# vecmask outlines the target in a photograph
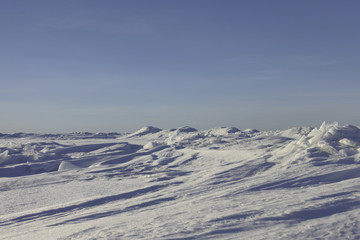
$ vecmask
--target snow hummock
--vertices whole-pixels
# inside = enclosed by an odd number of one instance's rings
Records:
[[[184,127],[180,127],[177,129],[176,130],[177,133],[184,133],[195,132],[199,131],[197,129],[187,126],[182,126]]]
[[[239,132],[240,130],[234,127],[217,127],[219,128],[214,128],[209,130],[208,133],[208,135],[220,136],[227,135]]]
[[[296,127],[284,130],[263,131],[222,127],[199,131],[191,127],[163,130],[152,127],[145,127],[130,135],[81,133],[61,134],[0,134],[0,239],[206,239],[360,239],[360,129],[356,126],[325,122],[319,127]]]
[[[157,133],[157,132],[161,131],[161,129],[151,126],[146,126],[137,131],[133,133],[128,135],[128,137],[132,137],[141,136],[149,134]]]
[[[160,142],[154,141],[150,141],[152,142],[149,142],[142,147],[145,149],[151,149],[162,145],[162,143]]]

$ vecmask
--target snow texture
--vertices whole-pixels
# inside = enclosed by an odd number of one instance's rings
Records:
[[[303,127],[272,131],[242,130],[224,127],[200,131],[190,127],[166,130],[153,127],[145,127],[134,133],[126,135],[114,133],[30,134],[22,133],[0,135],[0,239],[188,239],[360,239],[360,129],[355,126],[323,123],[319,128]]]

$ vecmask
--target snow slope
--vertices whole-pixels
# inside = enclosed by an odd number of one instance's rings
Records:
[[[330,124],[323,123],[319,128],[304,127],[273,131],[242,130],[224,127],[201,131],[188,127],[166,130],[150,127],[146,127],[130,135],[81,133],[50,135],[26,134],[0,135],[0,239],[191,239],[360,239],[360,129],[355,126],[340,126],[336,123]]]

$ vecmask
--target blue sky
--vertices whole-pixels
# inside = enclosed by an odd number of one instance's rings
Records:
[[[360,1],[304,0],[238,0],[70,0],[2,0],[0,11],[0,108],[0,132],[30,132],[113,131],[124,132],[133,131],[145,125],[152,125],[162,128],[172,128],[187,125],[202,129],[220,126],[234,126],[239,128],[278,129],[304,125],[317,126],[323,121],[338,121],[342,124],[360,125],[359,97],[360,55]]]

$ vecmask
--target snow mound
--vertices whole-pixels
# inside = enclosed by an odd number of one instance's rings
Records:
[[[70,162],[66,161],[62,161],[59,166],[58,171],[62,171],[71,170],[79,169],[81,168],[75,165]]]
[[[159,146],[163,145],[163,143],[156,141],[152,141],[150,142],[149,142],[143,146],[143,149],[148,150],[148,149],[152,149]]]
[[[146,126],[137,131],[133,133],[128,135],[128,137],[142,136],[144,135],[156,133],[161,131],[162,129],[157,128],[152,126]]]
[[[336,144],[336,142],[338,142],[342,139],[346,138],[356,142],[360,142],[360,130],[358,127],[350,125],[342,126],[338,126],[340,125],[336,122],[329,124],[323,122],[319,129],[315,129],[309,133],[308,137],[310,137],[309,143],[312,144],[316,144],[322,141],[326,142],[330,144]]]
[[[278,151],[276,155],[276,159],[285,159],[282,164],[285,166],[291,163],[293,164],[304,160],[318,166],[329,164],[354,163],[360,161],[360,130],[358,127],[350,125],[341,126],[336,122],[329,124],[325,122],[318,128],[313,128],[311,131],[310,128],[295,128],[284,131],[280,134],[287,136],[287,139],[291,142]],[[288,139],[293,139],[296,141],[292,141]]]
[[[321,148],[326,148],[332,152],[336,152],[346,147],[358,148],[360,145],[360,130],[358,127],[350,125],[341,126],[336,122],[329,124],[324,122],[319,128],[315,128],[310,131],[307,135],[303,135],[298,141],[297,144],[308,148],[312,148],[316,147]]]
[[[233,134],[239,132],[240,132],[240,130],[234,127],[217,127],[219,128],[214,128],[209,130],[207,134],[209,136],[221,136]]]
[[[338,156],[339,160],[340,161],[347,157],[358,157],[360,150],[360,130],[358,127],[350,125],[343,126],[339,126],[337,122],[330,124],[324,122],[319,129],[315,129],[311,131],[308,135],[308,139],[309,149],[310,155],[319,155],[319,151],[323,156],[332,155]]]
[[[260,131],[256,129],[246,129],[242,131],[245,132],[249,134],[253,134],[261,132]]]
[[[295,127],[281,131],[281,135],[285,137],[294,138],[300,136],[308,135],[314,128],[310,127]]]
[[[194,128],[187,126],[182,126],[184,127],[180,127],[177,129],[176,130],[177,133],[184,133],[197,132],[198,130]]]

